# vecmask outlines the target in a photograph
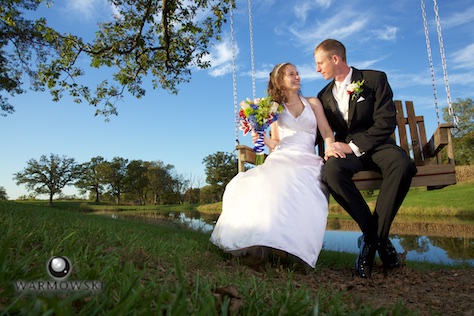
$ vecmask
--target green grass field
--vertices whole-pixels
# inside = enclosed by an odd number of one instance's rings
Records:
[[[94,214],[89,211],[97,206],[80,201],[55,201],[55,207],[46,207],[47,201],[25,201],[23,202],[0,202],[0,314],[13,315],[162,315],[232,315],[237,308],[239,315],[360,315],[408,315],[413,314],[400,305],[375,308],[356,301],[338,291],[314,291],[292,280],[297,267],[289,265],[277,274],[271,269],[264,275],[252,273],[245,264],[232,269],[225,264],[227,256],[209,243],[209,234],[195,231],[167,222],[160,225],[120,220]],[[71,280],[101,280],[106,286],[101,293],[79,292],[53,294],[35,291],[25,292],[15,290],[14,282],[20,280],[33,281],[50,279],[46,270],[46,262],[54,255],[66,256],[73,264]],[[472,216],[474,208],[470,201],[474,193],[474,185],[458,185],[441,190],[426,192],[415,190],[411,191],[403,206],[420,209],[432,204],[442,215],[456,210]],[[350,269],[356,255],[323,251],[318,262],[319,267]],[[198,205],[142,207],[144,210],[177,211],[195,210]],[[419,263],[407,263],[418,269],[438,269],[439,265]],[[240,305],[236,307],[232,295],[233,291],[238,291]],[[131,206],[119,209],[138,209]],[[222,291],[231,291],[223,296]],[[309,273],[319,273],[317,269]],[[455,267],[462,269],[471,267]]]

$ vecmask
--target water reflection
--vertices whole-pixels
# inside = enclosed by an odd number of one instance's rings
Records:
[[[214,225],[208,223],[202,218],[198,212],[187,213],[181,212],[171,212],[167,213],[153,212],[149,212],[145,213],[137,213],[133,215],[127,214],[126,215],[114,213],[109,215],[114,219],[122,219],[137,220],[156,224],[163,223],[163,221],[170,221],[194,230],[199,231],[206,232],[210,232],[214,229]]]
[[[402,223],[395,222],[392,227],[393,233],[390,237],[398,252],[407,252],[406,260],[413,261],[420,261],[451,264],[458,263],[466,263],[474,265],[474,233],[473,226],[468,224],[424,223],[420,222]],[[154,223],[163,223],[163,221],[170,221],[191,229],[208,233],[213,230],[218,214],[209,215],[196,212],[172,212],[168,213],[149,212],[145,213],[137,213],[133,215],[111,214],[112,218],[134,219]],[[357,240],[361,233],[353,220],[329,220],[325,235],[323,248],[329,250],[353,253],[358,253]]]
[[[185,225],[189,228],[199,231],[206,232],[210,232],[213,230],[214,226],[205,222],[202,218],[190,218],[184,213],[179,213],[177,220],[180,224],[184,224]],[[177,214],[175,213],[170,213],[170,218],[173,214]]]
[[[438,222],[421,222],[395,221],[392,226],[391,232],[393,233],[390,238],[398,252],[407,252],[406,260],[422,261],[451,264],[458,263],[468,263],[474,266],[474,234],[473,225],[469,224]],[[357,237],[361,234],[355,221],[334,219],[328,221],[328,227],[325,236],[325,245],[326,249],[354,253],[358,252],[356,241]]]
[[[466,238],[442,237],[419,236],[409,235],[391,235],[390,238],[397,251],[402,252],[407,251],[406,261],[420,261],[451,264],[458,263],[468,263],[474,266],[474,239]],[[358,251],[356,240],[360,236],[361,232],[347,231],[342,231],[328,230],[325,235],[324,242],[324,249],[353,253],[357,253]]]

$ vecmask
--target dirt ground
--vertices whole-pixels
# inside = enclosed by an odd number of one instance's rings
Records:
[[[385,273],[381,264],[375,266],[371,279],[362,279],[356,276],[351,269],[334,269],[317,267],[318,271],[312,271],[303,268],[295,270],[293,281],[312,289],[316,292],[320,289],[331,291],[341,291],[347,293],[349,303],[361,302],[367,306],[372,306],[373,310],[382,307],[394,307],[401,301],[404,307],[415,314],[426,315],[455,315],[470,316],[474,315],[474,269],[462,270],[445,270],[417,271],[403,264],[401,268]],[[234,265],[243,264],[251,268],[250,273],[260,274],[263,278],[269,267],[269,262],[261,259],[256,262],[254,258],[249,261],[242,260],[238,263],[232,259],[227,262],[227,265]],[[278,272],[278,266],[272,263],[270,267]]]
[[[411,311],[418,311],[423,315],[474,315],[474,270],[452,270],[421,272],[412,269],[405,266],[398,270],[385,275],[381,267],[375,269],[371,278],[367,280],[358,278],[350,270],[329,270],[313,275],[309,279],[301,275],[301,282],[306,281],[309,287],[344,290],[356,300],[364,302],[374,307],[383,307],[394,306],[401,301],[405,307]]]

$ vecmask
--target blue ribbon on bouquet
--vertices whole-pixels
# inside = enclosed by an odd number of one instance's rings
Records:
[[[258,138],[256,141],[253,149],[256,154],[256,156],[255,165],[259,165],[263,164],[264,160],[264,152],[265,148],[264,139],[265,131],[263,130],[255,130],[256,134],[257,132]]]

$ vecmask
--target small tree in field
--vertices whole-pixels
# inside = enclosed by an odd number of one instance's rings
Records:
[[[17,185],[24,184],[28,190],[34,191],[38,194],[49,194],[49,205],[53,206],[53,196],[57,194],[61,194],[64,187],[76,180],[79,170],[78,166],[74,158],[69,158],[65,156],[60,157],[59,155],[51,154],[49,157],[42,155],[39,160],[31,159],[27,162],[27,167],[22,171],[15,174],[13,179],[17,181]]]
[[[237,159],[234,154],[223,152],[218,151],[214,154],[206,156],[203,160],[205,166],[206,180],[209,185],[213,187],[212,192],[218,196],[220,200],[226,186],[230,181],[238,172],[238,163]],[[201,196],[203,193],[201,190]]]
[[[116,198],[116,203],[121,205],[121,196],[124,190],[125,186],[125,178],[127,173],[127,169],[128,159],[120,157],[114,157],[111,162],[106,161],[98,165],[98,170],[99,176],[103,183],[106,183],[110,194]]]
[[[8,200],[8,198],[5,188],[2,186],[0,186],[0,200]]]
[[[97,204],[100,202],[99,199],[102,192],[104,186],[101,181],[99,169],[101,164],[105,163],[106,161],[102,156],[92,157],[91,162],[87,162],[80,165],[81,171],[78,179],[75,184],[82,194],[83,194],[89,191],[94,195],[95,203]]]

